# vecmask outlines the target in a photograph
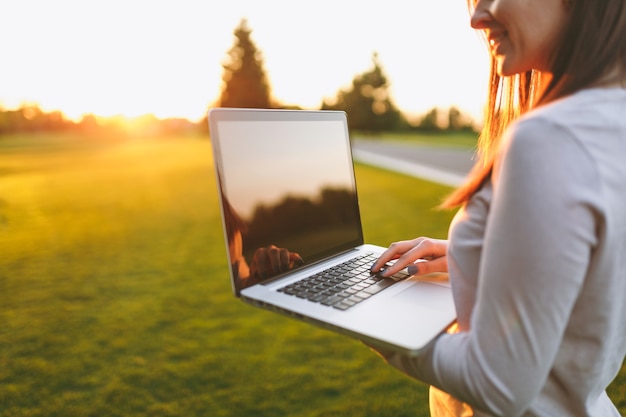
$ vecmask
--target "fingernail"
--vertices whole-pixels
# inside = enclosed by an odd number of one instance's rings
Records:
[[[371,265],[370,270],[372,272],[377,272],[374,270],[374,266],[376,263],[375,261],[375,263]]]
[[[417,266],[415,265],[410,265],[407,267],[407,271],[409,275],[413,275],[417,274],[418,270]]]

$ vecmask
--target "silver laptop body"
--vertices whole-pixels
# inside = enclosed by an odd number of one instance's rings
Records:
[[[418,278],[400,274],[392,279],[384,279],[368,271],[371,264],[386,248],[364,243],[346,114],[338,111],[283,110],[215,108],[209,111],[208,119],[231,282],[234,294],[247,303],[277,312],[389,349],[415,355],[429,342],[453,323],[456,317],[451,290],[444,274]]]

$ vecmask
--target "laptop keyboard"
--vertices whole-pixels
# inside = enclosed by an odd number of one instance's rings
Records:
[[[370,267],[378,257],[373,254],[368,253],[335,266],[283,287],[278,290],[283,293],[341,310],[346,310],[363,301],[393,284],[397,281],[409,277],[406,272],[397,273],[391,278],[383,278],[370,271]]]

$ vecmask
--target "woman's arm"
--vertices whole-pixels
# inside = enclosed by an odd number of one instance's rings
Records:
[[[518,415],[528,407],[540,392],[553,365],[572,311],[585,277],[591,252],[595,244],[596,213],[591,202],[597,199],[598,179],[592,161],[576,141],[564,130],[544,122],[529,119],[516,128],[505,141],[502,154],[493,176],[494,192],[485,234],[476,306],[473,311],[470,332],[443,335],[419,358],[390,355],[388,361],[410,375],[434,385],[477,408],[498,415]]]

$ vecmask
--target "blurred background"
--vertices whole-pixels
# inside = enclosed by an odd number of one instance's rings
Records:
[[[134,119],[135,125],[149,122],[151,118],[197,121],[203,120],[208,106],[237,104],[230,83],[244,78],[267,87],[269,105],[276,107],[319,108],[325,106],[350,106],[351,94],[372,99],[399,111],[411,126],[418,125],[425,115],[436,109],[443,115],[453,108],[475,123],[480,123],[487,67],[487,54],[478,35],[469,27],[469,17],[464,2],[406,2],[394,0],[383,3],[371,1],[337,3],[327,0],[304,5],[284,0],[219,2],[195,0],[172,1],[114,0],[105,2],[66,0],[55,1],[5,1],[0,7],[0,35],[3,40],[3,66],[0,70],[0,108],[6,112],[22,108],[27,121],[40,116],[38,112],[51,113],[49,118],[87,124],[107,118],[120,122],[125,119]],[[377,112],[389,111],[378,104]],[[231,98],[224,100],[225,90]]]
[[[145,0],[75,1],[11,0],[0,3],[0,37],[3,41],[0,69],[0,416],[428,416],[427,387],[393,370],[360,342],[246,305],[232,295],[219,214],[206,112],[216,106],[346,110],[353,137],[392,143],[472,151],[480,125],[488,58],[479,38],[469,27],[465,2],[408,2],[398,0],[306,3],[282,0],[251,1]],[[355,164],[366,241],[383,245],[420,234],[444,239],[452,213],[433,209],[451,189],[446,186],[359,163]],[[621,410],[626,410],[624,371],[609,391]]]

